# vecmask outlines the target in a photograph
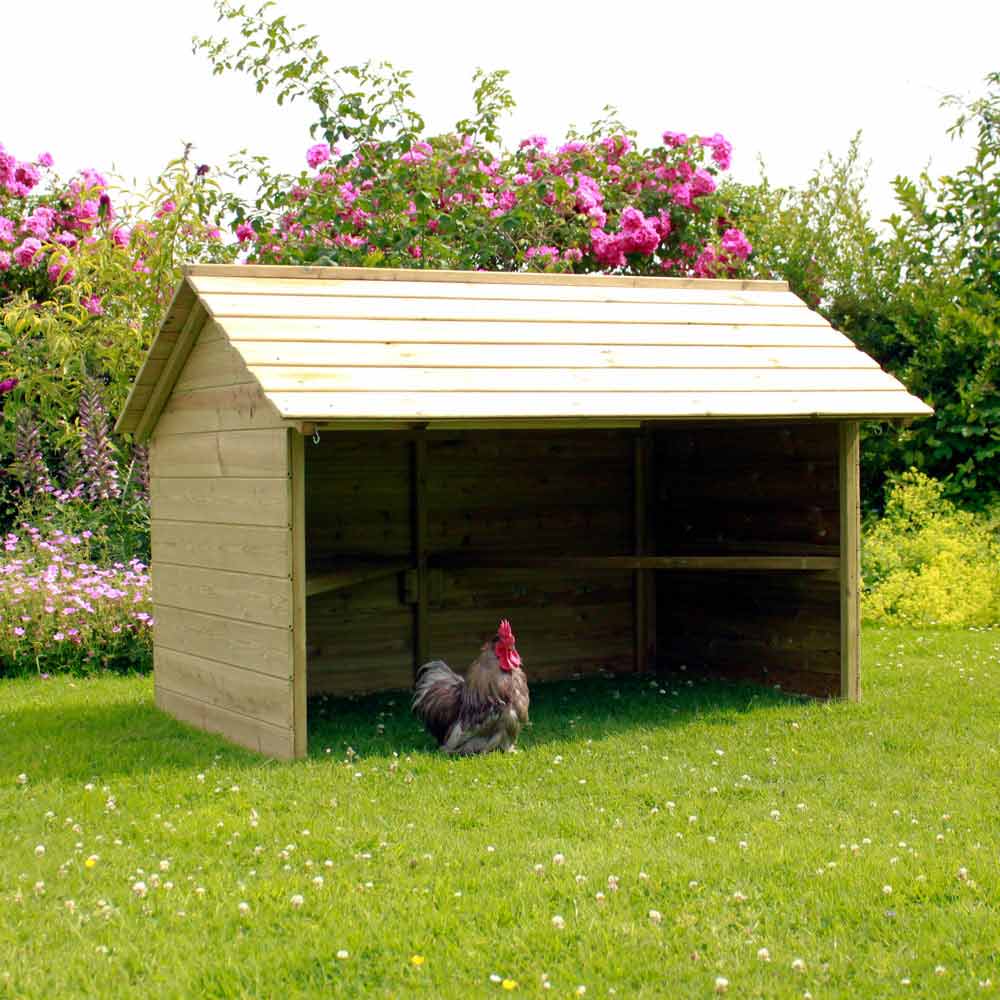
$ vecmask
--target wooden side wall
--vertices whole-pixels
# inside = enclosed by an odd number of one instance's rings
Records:
[[[157,705],[178,718],[269,755],[288,759],[304,749],[296,746],[293,690],[291,493],[289,431],[256,386],[237,355],[209,321],[199,335],[153,433],[150,449],[155,688]]]
[[[654,431],[655,471],[653,523],[656,551],[663,554],[840,556],[840,526],[838,469],[839,429],[834,423],[669,426]],[[772,685],[819,696],[834,696],[841,692],[841,590],[838,572],[766,572],[742,573],[657,572],[656,601],[658,666],[668,671],[686,668]]]

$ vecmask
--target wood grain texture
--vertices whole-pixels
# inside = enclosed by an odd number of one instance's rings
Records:
[[[192,264],[182,267],[185,278],[193,281],[203,277],[227,277],[253,280],[257,279],[356,280],[372,282],[452,282],[521,286],[544,285],[575,287],[590,286],[629,288],[723,288],[747,290],[760,289],[786,292],[789,286],[783,281],[728,279],[672,278],[598,275],[582,275],[443,270],[423,270],[388,268],[257,265]]]
[[[840,425],[839,446],[840,565],[840,696],[851,701],[859,701],[861,696],[860,677],[860,441],[858,423],[851,422]]]
[[[161,606],[199,611],[231,619],[237,622],[249,622],[286,628],[291,628],[291,584],[290,579],[167,564],[154,563],[151,570],[154,608],[157,615]]]
[[[173,393],[155,427],[158,436],[235,430],[285,427],[284,421],[256,381],[227,386]]]
[[[154,654],[155,681],[157,688],[272,726],[290,730],[293,723],[291,681],[287,678],[279,678],[166,647],[158,642]]]
[[[237,430],[199,434],[167,435],[154,434],[150,448],[150,469],[152,477],[165,478],[229,477],[244,478],[287,478],[287,429]]]
[[[564,392],[532,393],[509,392],[397,393],[342,393],[334,391],[270,390],[267,395],[285,419],[324,420],[402,421],[483,421],[575,419],[582,428],[597,421],[630,418],[641,420],[686,420],[694,418],[753,418],[770,420],[791,417],[860,419],[920,415],[928,412],[905,393],[873,391],[843,392],[738,392],[580,393]]]
[[[805,306],[796,295],[774,284],[700,282],[696,284],[619,285],[600,281],[571,284],[540,283],[520,281],[500,282],[478,281],[461,271],[459,280],[440,282],[399,278],[392,283],[391,294],[393,298],[441,298],[487,300],[508,299],[526,301],[540,300],[590,302],[738,305],[782,305],[800,309]],[[386,295],[385,285],[377,281],[342,278],[331,280],[320,278],[273,277],[266,281],[244,274],[240,276],[203,275],[191,278],[191,283],[200,294],[214,302],[218,296],[237,294],[254,294],[308,296],[382,297]]]
[[[164,563],[287,579],[291,574],[291,545],[289,527],[269,527],[241,524],[217,524],[186,521],[152,520],[151,525],[151,542],[154,565],[158,566]]]
[[[286,760],[294,758],[293,733],[291,729],[264,723],[160,687],[156,685],[155,699],[157,706],[180,721],[190,724],[201,730],[218,734],[234,743],[270,757]]]
[[[165,478],[155,477],[150,480],[151,517],[155,521],[184,521],[233,526],[240,525],[266,526],[287,528],[290,522],[287,481],[275,478],[262,479],[250,478]]]
[[[289,536],[291,550],[292,618],[292,664],[293,682],[292,701],[295,757],[306,757],[308,746],[308,724],[307,707],[308,685],[307,644],[307,604],[306,497],[304,442],[302,435],[294,431],[288,431],[291,521]]]
[[[156,610],[154,633],[157,646],[184,651],[203,658],[221,660],[234,666],[290,681],[292,657],[292,633],[288,627],[255,624],[244,620],[236,620],[198,611],[159,604]]]

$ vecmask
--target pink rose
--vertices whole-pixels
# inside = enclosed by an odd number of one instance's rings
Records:
[[[30,267],[35,256],[41,250],[41,242],[37,239],[32,237],[24,240],[14,251],[14,260],[20,266],[25,268]]]
[[[741,230],[734,228],[730,228],[724,232],[721,242],[722,249],[729,254],[739,259],[745,259],[749,256],[753,249],[751,244],[745,235]]]
[[[237,239],[241,242],[254,241],[257,237],[252,225],[248,222],[243,222],[237,225],[235,232]]]
[[[306,159],[309,166],[314,169],[330,159],[331,151],[330,146],[326,143],[318,143],[309,148],[306,154]]]

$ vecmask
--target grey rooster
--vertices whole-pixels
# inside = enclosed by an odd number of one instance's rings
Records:
[[[509,622],[505,619],[500,622],[496,635],[482,646],[479,656],[471,664],[464,678],[440,660],[430,661],[419,669],[411,708],[438,743],[441,750],[447,754],[468,755],[512,749],[522,727],[528,721],[529,693],[526,679]]]

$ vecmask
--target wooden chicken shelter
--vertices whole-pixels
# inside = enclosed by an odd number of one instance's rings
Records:
[[[333,268],[190,266],[131,392],[116,429],[150,440],[156,700],[161,709],[275,757],[305,754],[307,696],[410,687],[415,667],[434,655],[463,669],[502,615],[511,618],[531,682],[593,671],[698,670],[820,696],[858,697],[858,420],[922,416],[931,410],[778,282],[763,282]]]

